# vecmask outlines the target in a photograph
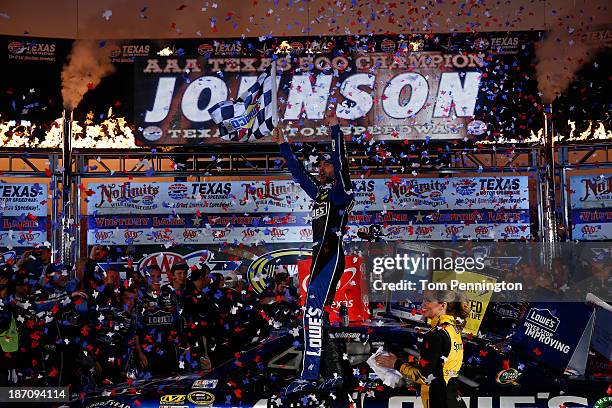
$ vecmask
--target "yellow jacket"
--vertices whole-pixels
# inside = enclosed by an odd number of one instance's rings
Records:
[[[425,407],[429,407],[426,401],[430,385],[435,382],[441,383],[441,378],[445,379],[443,385],[447,385],[451,378],[457,377],[462,366],[463,356],[463,345],[460,331],[456,326],[454,317],[449,315],[442,315],[430,321],[431,329],[425,334],[420,352],[418,364],[410,364],[398,359],[394,367],[404,376],[421,385],[421,393]]]

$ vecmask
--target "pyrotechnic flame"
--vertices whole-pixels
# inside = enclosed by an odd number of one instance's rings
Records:
[[[575,133],[576,127],[576,123],[570,120],[568,123],[571,129],[569,135],[568,140],[572,141],[601,140],[612,140],[612,130],[606,130],[604,123],[600,121],[593,122],[589,120],[589,124],[588,128],[581,133],[577,135]]]
[[[95,124],[90,120],[86,120],[82,125],[75,121],[73,123],[73,148],[85,149],[106,148],[114,149],[137,148],[132,130],[124,118],[109,118],[99,124]],[[62,143],[61,119],[56,119],[42,141],[32,136],[36,126],[27,121],[10,121],[0,122],[0,147],[17,148],[60,148]],[[603,121],[590,121],[588,128],[580,133],[576,132],[576,123],[572,121],[567,121],[570,128],[569,134],[556,134],[556,141],[561,142],[605,140],[612,140],[612,130],[605,128]],[[479,143],[488,145],[500,143],[521,143],[536,144],[543,143],[543,128],[536,131],[531,130],[529,138],[523,139],[499,137],[494,140],[486,140]]]
[[[137,148],[132,130],[124,118],[109,118],[98,124],[87,121],[82,125],[73,120],[72,129],[72,147],[78,149],[86,149],[103,148],[116,149]],[[50,129],[46,134],[44,139],[40,140],[32,136],[32,132],[37,128],[26,121],[18,122],[14,121],[0,122],[0,147],[29,148],[47,148],[56,149],[62,147],[62,121],[60,117],[54,121]]]
[[[608,140],[612,140],[612,130],[606,129],[603,121],[588,121],[589,125],[587,129],[580,133],[576,133],[576,124],[574,121],[568,120],[568,124],[570,128],[569,134],[565,134],[557,132],[555,136],[555,142],[570,142],[585,141]],[[511,143],[544,144],[543,133],[543,129],[541,128],[536,131],[532,129],[528,138],[521,139],[509,137],[499,137],[494,140],[488,140],[480,142],[484,144]]]

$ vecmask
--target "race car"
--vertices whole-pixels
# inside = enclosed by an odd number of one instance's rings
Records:
[[[422,406],[417,387],[405,381],[395,388],[386,387],[365,361],[381,346],[404,358],[417,355],[421,336],[427,328],[416,319],[406,322],[393,317],[378,317],[368,322],[333,328],[332,335],[344,350],[344,388],[336,391],[317,392],[296,396],[289,399],[281,397],[281,389],[298,376],[301,358],[298,332],[282,332],[271,336],[256,346],[219,366],[206,375],[191,374],[146,380],[137,380],[96,393],[72,402],[70,406],[92,408],[119,408],[136,407],[140,408],[231,407],[306,407],[405,408]],[[472,336],[464,336],[464,365],[460,374],[461,394],[469,408],[548,407],[591,407],[605,399],[608,385],[604,382],[590,381],[556,373],[538,362],[515,352],[509,337],[484,338]]]

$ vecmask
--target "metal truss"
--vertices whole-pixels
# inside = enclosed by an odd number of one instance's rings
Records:
[[[46,152],[42,151],[30,152],[26,150],[21,150],[13,149],[11,150],[0,150],[0,176],[7,177],[49,177],[60,168],[61,156],[61,152]]]
[[[119,177],[194,177],[280,175],[288,173],[277,148],[268,146],[258,146],[257,150],[249,150],[243,146],[212,146],[191,151],[151,152],[129,150],[121,151],[81,151],[73,153],[74,167],[71,174],[78,177],[98,178]],[[421,149],[417,152],[411,152],[408,147],[387,145],[382,149],[368,151],[350,145],[346,148],[349,152],[351,172],[377,174],[423,172],[445,173],[533,171],[539,164],[537,158],[538,147],[447,149],[433,146],[427,151]],[[297,153],[307,157],[316,150],[310,146],[302,146]]]
[[[280,176],[289,174],[276,146],[243,144],[239,145],[217,145],[195,148],[148,150],[74,150],[68,168],[73,185],[69,203],[73,216],[73,225],[78,225],[81,219],[82,181],[115,178],[130,178],[135,180],[155,177],[184,178],[254,176]],[[411,146],[399,144],[385,144],[365,151],[362,145],[348,145],[350,169],[353,174],[364,175],[409,174],[415,171],[420,175],[435,176],[452,174],[499,173],[528,173],[536,176],[537,207],[541,209],[546,196],[541,190],[546,166],[546,156],[543,146],[486,146],[454,147],[439,146],[432,143],[425,151],[422,146],[413,150]],[[62,196],[59,192],[64,172],[61,150],[42,150],[6,149],[0,151],[0,177],[29,177],[48,178],[56,188],[51,196],[51,216],[55,221],[62,217]],[[612,169],[612,141],[593,144],[570,144],[558,145],[555,150],[556,174],[559,184],[557,214],[563,225],[569,228],[569,173],[576,170]],[[52,232],[51,244],[56,253],[62,253],[61,232],[54,228]],[[307,158],[317,150],[317,145],[302,144],[297,154]],[[82,248],[78,229],[74,233],[72,245],[77,253]],[[539,225],[540,232],[544,226]]]
[[[580,144],[564,145],[558,149],[559,159],[558,161],[560,166],[569,170],[572,169],[584,169],[593,167],[597,168],[606,167],[612,164],[612,141],[604,143],[600,143],[595,145]]]

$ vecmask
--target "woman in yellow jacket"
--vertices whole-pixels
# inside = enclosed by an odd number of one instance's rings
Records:
[[[392,354],[377,356],[376,361],[381,366],[398,370],[401,374],[420,385],[420,392],[424,408],[458,408],[465,407],[464,401],[457,394],[458,377],[463,361],[463,345],[461,335],[461,331],[465,325],[465,321],[469,314],[469,308],[464,295],[460,293],[451,291],[427,291],[425,295],[422,308],[423,318],[428,320],[431,328],[424,336],[420,351],[418,363],[413,364],[403,361]]]

